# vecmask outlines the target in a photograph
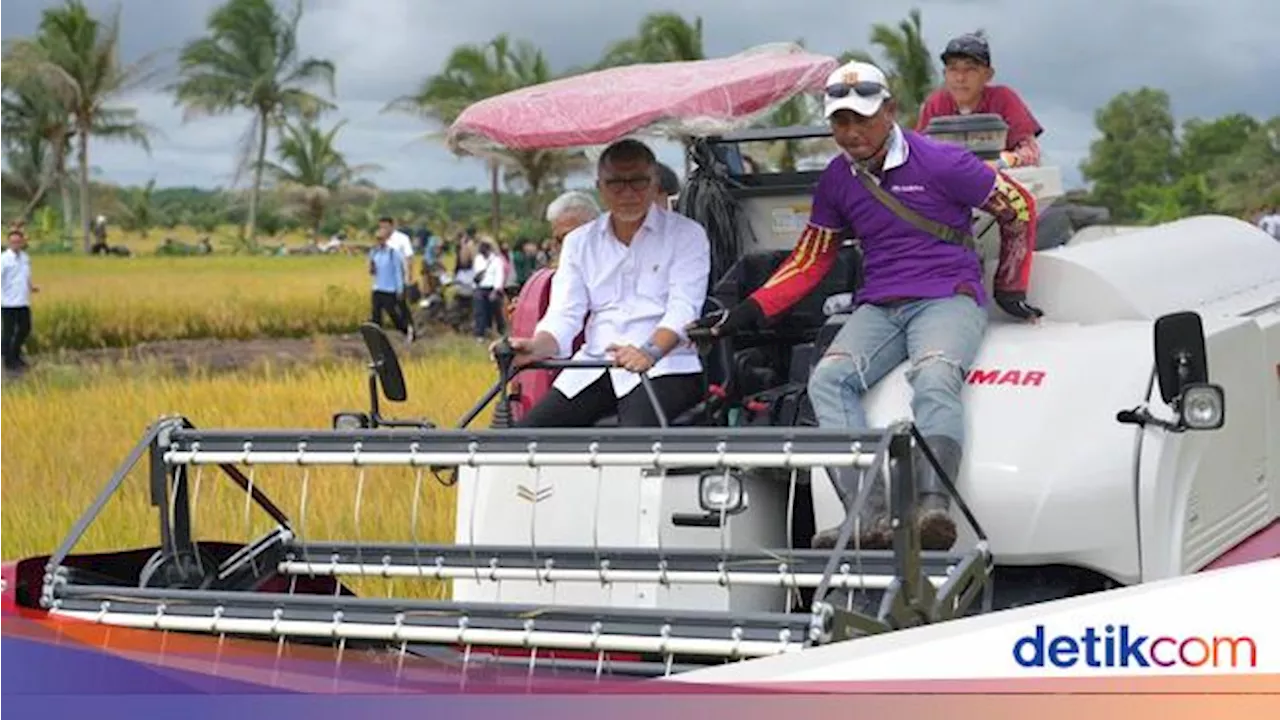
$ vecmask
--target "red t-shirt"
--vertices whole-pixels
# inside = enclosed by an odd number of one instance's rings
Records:
[[[1039,136],[1044,130],[1027,106],[1014,90],[1006,86],[998,85],[988,85],[984,90],[977,106],[973,109],[973,113],[991,113],[1000,115],[1009,126],[1006,150],[1012,150],[1025,139]],[[933,117],[961,114],[952,94],[943,87],[932,93],[921,107],[917,130],[923,133]]]

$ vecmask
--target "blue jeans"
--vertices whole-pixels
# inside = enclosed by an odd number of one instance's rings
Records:
[[[813,369],[808,384],[809,395],[819,426],[863,430],[868,426],[861,400],[863,394],[904,360],[912,361],[906,376],[913,390],[912,408],[915,424],[923,436],[938,435],[949,437],[962,447],[964,440],[964,419],[960,396],[966,375],[984,338],[989,313],[968,296],[960,295],[947,298],[919,300],[887,307],[864,304],[857,307]]]

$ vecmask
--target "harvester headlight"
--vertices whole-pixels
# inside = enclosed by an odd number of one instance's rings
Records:
[[[708,512],[715,513],[733,514],[745,509],[746,498],[741,477],[737,472],[720,470],[704,472],[699,479],[699,502],[702,509]]]
[[[1187,428],[1195,430],[1217,429],[1224,424],[1224,395],[1221,386],[1209,384],[1193,384],[1185,387],[1182,396],[1181,410],[1183,422]]]
[[[345,431],[364,429],[370,427],[369,417],[365,413],[351,412],[340,412],[333,415],[333,429]]]

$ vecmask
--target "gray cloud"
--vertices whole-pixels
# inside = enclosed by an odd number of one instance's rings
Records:
[[[1068,185],[1080,182],[1077,166],[1094,137],[1093,111],[1116,93],[1146,85],[1167,89],[1178,118],[1240,111],[1267,116],[1280,114],[1280,94],[1273,89],[1280,72],[1280,48],[1273,35],[1280,22],[1280,4],[1267,0],[1216,0],[1209,6],[1198,0],[1020,0],[922,0],[918,2],[851,3],[846,0],[808,0],[799,4],[765,0],[687,0],[679,6],[685,16],[702,15],[707,53],[721,56],[755,44],[803,38],[810,49],[831,54],[865,46],[873,22],[898,23],[914,5],[923,11],[925,39],[935,52],[954,34],[982,27],[991,36],[999,80],[1018,88],[1047,129],[1043,142],[1048,160],[1063,167]],[[338,116],[349,120],[339,142],[354,162],[381,164],[376,180],[386,187],[487,186],[482,165],[471,159],[457,159],[424,135],[434,129],[420,119],[381,112],[388,100],[413,91],[426,76],[438,70],[454,45],[484,41],[503,31],[541,46],[557,70],[594,61],[609,42],[627,36],[646,13],[670,8],[657,0],[636,0],[626,5],[595,0],[549,0],[539,3],[499,0],[309,0],[301,31],[302,53],[332,58],[338,65]],[[91,160],[106,179],[139,184],[154,176],[160,184],[226,185],[234,168],[237,145],[250,119],[239,115],[185,122],[169,96],[150,89],[126,99],[163,132],[150,156],[130,146],[98,144]],[[128,0],[122,4],[123,49],[126,60],[175,48],[201,31],[217,0]],[[41,11],[55,0],[28,0],[3,6],[3,38],[33,33]],[[103,0],[87,0],[93,12],[107,13],[115,6]],[[679,164],[677,149],[663,145],[660,155],[670,163]]]

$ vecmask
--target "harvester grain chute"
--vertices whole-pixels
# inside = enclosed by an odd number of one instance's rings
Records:
[[[968,437],[958,477],[947,478],[912,423],[905,366],[889,374],[866,396],[870,432],[815,428],[802,391],[812,363],[849,314],[841,298],[858,279],[856,237],[830,280],[774,328],[703,346],[707,400],[656,428],[521,429],[510,426],[567,360],[514,368],[501,350],[494,385],[450,430],[429,421],[383,418],[378,399],[406,403],[408,391],[387,337],[371,326],[361,330],[370,352],[370,410],[335,414],[332,430],[200,429],[181,416],[156,422],[55,552],[5,566],[6,605],[51,622],[72,618],[98,625],[333,646],[337,663],[355,647],[411,658],[450,654],[464,669],[487,663],[657,676],[813,647],[1009,607],[1147,582],[1280,554],[1280,244],[1244,222],[1210,215],[1037,251],[1028,298],[1047,313],[1036,327],[1007,322],[997,311],[965,386]],[[729,253],[708,305],[727,304],[760,284],[795,242],[817,172],[743,172],[731,159],[750,143],[821,139],[822,128],[742,129],[741,124],[800,92],[818,88],[836,61],[791,47],[708,61],[614,68],[490,99],[463,114],[450,137],[458,146],[561,147],[597,145],[655,125],[684,138],[710,189],[733,202],[733,219],[712,224],[734,235],[712,243]],[[72,552],[133,467],[144,460],[159,538],[157,546],[91,556]],[[923,551],[914,525],[914,465],[928,462],[946,479],[961,534],[951,551]],[[192,522],[206,468],[245,495],[235,511],[267,518],[252,535],[198,539]],[[895,528],[892,551],[858,548],[855,524],[874,482],[886,484]],[[328,536],[313,521],[319,476],[349,474],[328,484],[328,502],[345,497],[340,531]],[[453,498],[452,530],[423,535],[424,494]],[[1062,194],[1057,169],[1037,166],[1013,173],[1042,201]],[[526,285],[517,317],[537,320],[553,271],[543,270]],[[838,466],[859,469],[858,497],[847,511],[826,478]],[[287,513],[255,481],[273,471],[297,505]],[[843,536],[832,551],[808,548],[812,529],[840,524]],[[399,488],[391,507],[367,508],[373,485]],[[975,217],[982,252],[993,252],[989,218]],[[470,428],[488,405],[495,407],[491,428]],[[369,527],[376,510],[401,522]],[[949,134],[970,127],[959,118],[944,125]],[[387,595],[355,589],[385,581]]]

